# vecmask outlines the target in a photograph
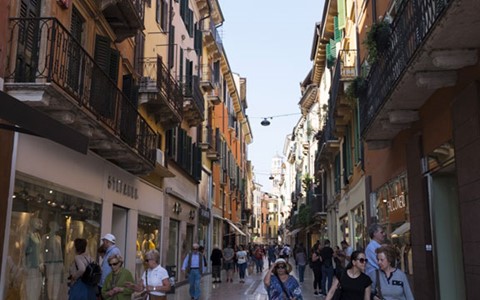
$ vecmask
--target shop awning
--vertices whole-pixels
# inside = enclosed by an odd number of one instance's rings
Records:
[[[0,128],[28,134],[34,135],[48,139],[83,154],[87,154],[88,150],[88,145],[89,139],[84,135],[62,123],[35,109],[4,92],[0,91],[0,119],[8,121],[11,125],[0,123]]]
[[[293,236],[297,234],[299,232],[305,228],[298,228],[296,229],[295,229],[288,233],[287,235],[291,235]]]
[[[230,220],[225,218],[224,220],[234,229],[240,234],[244,236],[246,236],[246,234],[240,229]]]
[[[410,223],[408,222],[406,222],[394,230],[391,234],[391,237],[396,237],[400,236],[404,234],[410,230]]]

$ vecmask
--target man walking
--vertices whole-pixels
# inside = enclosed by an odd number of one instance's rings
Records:
[[[212,273],[213,283],[221,283],[221,268],[223,256],[222,250],[219,249],[218,245],[214,245],[210,258],[212,262]]]
[[[383,243],[385,239],[385,234],[384,230],[382,226],[376,223],[369,226],[368,232],[371,240],[367,246],[365,253],[366,257],[368,261],[366,265],[365,273],[371,277],[376,275],[374,271],[379,269],[377,262],[376,254],[375,250],[380,247],[382,242]]]
[[[200,289],[201,274],[203,273],[204,267],[204,263],[205,259],[203,255],[198,251],[199,247],[199,244],[195,243],[192,246],[192,250],[185,258],[183,262],[182,271],[186,273],[188,277],[190,287],[189,292],[192,300],[196,300],[200,299],[201,290]]]
[[[103,257],[101,267],[102,271],[101,278],[99,285],[99,287],[100,291],[102,287],[107,276],[112,270],[108,262],[110,257],[115,255],[120,256],[121,256],[121,254],[120,250],[116,245],[116,239],[114,235],[110,233],[109,233],[102,237],[103,248],[105,249],[105,253]]]
[[[320,254],[322,263],[322,268],[321,266],[322,272],[322,291],[325,296],[331,288],[334,273],[333,262],[333,256],[334,252],[332,248],[330,246],[330,242],[327,238],[324,243],[324,247],[320,250]],[[328,283],[327,282],[328,279]],[[328,288],[327,285],[328,284]]]

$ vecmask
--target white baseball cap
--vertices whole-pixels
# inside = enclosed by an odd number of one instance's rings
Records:
[[[116,241],[116,240],[115,236],[112,234],[109,233],[107,234],[103,237],[102,236],[102,240],[107,240],[113,243],[114,245]]]

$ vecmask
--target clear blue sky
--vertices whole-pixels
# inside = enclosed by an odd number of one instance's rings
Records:
[[[253,142],[249,147],[249,159],[252,161],[258,182],[263,185],[263,191],[270,191],[272,183],[268,180],[272,158],[276,153],[283,155],[284,142],[287,134],[291,133],[300,117],[300,110],[298,105],[301,95],[299,83],[303,81],[313,64],[310,57],[315,27],[315,23],[321,21],[324,4],[324,0],[219,0],[225,21],[222,27],[223,33],[223,42],[232,71],[247,79],[247,113],[249,117],[253,135]],[[270,119],[271,125],[267,127],[261,126],[262,117],[290,114],[298,114]]]

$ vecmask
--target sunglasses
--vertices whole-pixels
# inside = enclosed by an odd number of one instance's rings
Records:
[[[363,264],[363,263],[367,263],[368,261],[369,260],[364,258],[360,258],[356,260],[358,261]]]
[[[286,266],[284,265],[280,265],[276,266],[276,269],[286,269]]]
[[[145,257],[144,262],[147,263],[151,260],[154,260],[150,258],[146,258]]]
[[[114,263],[109,263],[109,266],[115,266],[119,264],[120,264],[120,262],[116,262]]]

